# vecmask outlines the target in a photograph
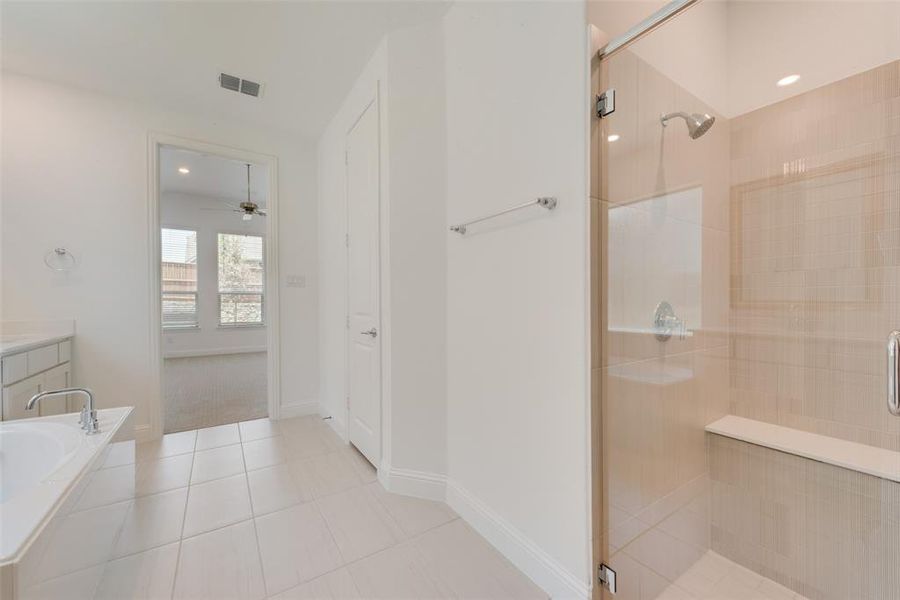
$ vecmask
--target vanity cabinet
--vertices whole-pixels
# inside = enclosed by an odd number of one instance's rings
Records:
[[[71,340],[65,340],[61,342],[40,346],[27,351],[3,357],[0,372],[2,376],[2,420],[9,420],[51,415],[77,411],[81,407],[72,407],[68,397],[62,396],[43,400],[31,410],[26,410],[25,406],[30,398],[40,392],[72,386],[71,361]]]

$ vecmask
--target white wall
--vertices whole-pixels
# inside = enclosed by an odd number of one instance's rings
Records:
[[[489,213],[541,196],[554,195],[560,207],[550,214],[536,208],[512,225],[448,239],[448,496],[453,506],[474,522],[520,566],[557,598],[587,593],[589,577],[589,473],[587,273],[587,149],[588,119],[587,34],[585,4],[578,2],[456,3],[445,16],[448,214],[450,223]]]
[[[378,88],[381,112],[382,174],[382,285],[383,435],[382,470],[446,473],[445,311],[446,302],[444,188],[445,142],[442,28],[438,21],[390,33],[371,59],[319,143],[319,188],[321,300],[322,411],[334,418],[341,433],[345,429],[346,286],[346,198],[344,192],[344,154],[346,133]]]
[[[198,297],[198,328],[165,330],[162,339],[163,357],[178,357],[229,353],[266,351],[266,327],[219,327],[218,282],[218,233],[238,233],[259,235],[266,239],[266,218],[256,217],[249,221],[243,221],[240,215],[230,211],[221,199],[174,192],[165,192],[160,195],[160,223],[162,228],[190,229],[197,232]]]
[[[441,22],[389,34],[319,143],[322,398],[324,412],[344,420],[345,358],[344,135],[377,83],[381,89],[383,175],[388,178],[383,201],[383,250],[388,249],[390,270],[383,273],[384,315],[391,331],[386,348],[385,448],[388,485],[416,480],[446,483],[446,497],[456,510],[531,577],[556,597],[587,596],[589,574],[587,279],[587,86],[585,5],[581,3],[457,3]],[[550,194],[560,198],[560,209],[549,214],[538,211],[462,238],[447,231],[447,224]],[[422,494],[434,491],[427,486],[402,490]]]
[[[279,161],[279,258],[281,273],[281,384],[283,405],[317,400],[317,330],[315,156],[312,144],[282,133],[197,115],[175,113],[4,72],[2,102],[2,283],[0,319],[76,319],[76,382],[94,388],[100,406],[136,405],[138,427],[149,424],[147,391],[154,388],[150,365],[148,219],[148,131],[156,131],[277,156]],[[79,268],[70,274],[54,274],[43,265],[43,255],[54,246],[67,246],[80,260]],[[287,287],[284,283],[289,275],[306,275],[307,288]]]
[[[347,260],[345,241],[347,217],[345,187],[345,136],[353,122],[376,94],[380,83],[386,79],[386,46],[382,43],[371,58],[319,141],[317,150],[318,164],[319,271],[320,277],[319,349],[320,371],[320,407],[322,414],[333,417],[335,428],[346,437],[346,294]],[[389,355],[389,333],[381,326],[382,356]],[[382,180],[386,180],[385,168],[382,163]],[[386,123],[382,112],[382,133]],[[385,147],[386,136],[382,136],[382,147]]]

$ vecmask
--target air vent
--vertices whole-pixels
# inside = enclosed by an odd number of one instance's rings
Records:
[[[258,97],[260,90],[260,84],[252,81],[246,80],[241,80],[240,92],[254,97]]]
[[[220,86],[225,89],[255,97],[259,97],[263,86],[259,83],[223,73],[220,73],[219,78]]]
[[[223,73],[221,73],[219,77],[219,81],[222,88],[234,91],[239,91],[241,82],[240,78],[230,75]]]

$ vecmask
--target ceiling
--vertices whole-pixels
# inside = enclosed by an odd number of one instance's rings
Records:
[[[246,200],[247,194],[247,171],[246,163],[220,157],[172,147],[163,147],[160,151],[159,167],[160,173],[160,192],[165,193],[179,193],[216,199],[234,205]],[[250,174],[251,199],[261,207],[265,207],[268,190],[268,182],[267,171],[265,167],[251,165]],[[177,170],[182,167],[187,168],[190,172],[184,175]]]
[[[4,0],[0,5],[0,31],[3,69],[186,112],[200,112],[317,137],[323,130],[385,33],[440,17],[450,4],[443,0],[382,1],[224,2],[21,2]],[[221,71],[265,84],[260,99],[221,89],[216,78]]]
[[[703,0],[667,23],[630,45],[630,50],[724,116],[737,116],[900,58],[900,3],[895,0]],[[588,0],[589,21],[603,32],[599,39],[612,39],[666,4],[657,0]],[[796,84],[778,88],[776,81],[793,73],[801,76]]]

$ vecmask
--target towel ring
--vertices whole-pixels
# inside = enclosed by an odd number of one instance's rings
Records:
[[[59,272],[67,272],[73,270],[77,264],[76,260],[73,254],[65,248],[59,247],[48,252],[44,258],[44,262],[51,270]]]

